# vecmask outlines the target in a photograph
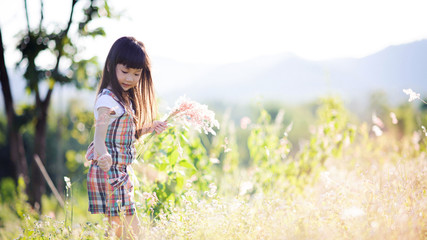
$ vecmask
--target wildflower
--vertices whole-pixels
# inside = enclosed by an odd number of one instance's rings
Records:
[[[383,133],[383,131],[376,125],[375,124],[372,128],[372,130],[377,137],[382,135]]]
[[[427,132],[426,128],[422,125],[421,127],[426,137],[427,137]]]
[[[390,112],[390,116],[392,120],[392,122],[395,126],[398,122],[395,112],[394,114],[394,112]]]
[[[142,194],[142,198],[143,202],[144,200],[148,202],[149,205],[153,205],[157,203],[158,202],[158,198],[156,194],[156,192],[151,193],[145,192]]]
[[[173,120],[183,122],[184,124],[192,126],[196,130],[200,132],[203,130],[205,134],[212,133],[210,134],[216,135],[216,133],[213,129],[214,127],[219,128],[219,122],[215,118],[215,113],[208,109],[207,105],[203,105],[189,99],[184,96],[182,96],[176,101],[174,109],[168,114],[164,121],[168,122]],[[144,141],[146,144],[155,134],[154,130],[150,135],[145,138]]]
[[[270,155],[270,152],[268,148],[267,147],[266,145],[265,148],[265,149],[267,157],[271,156]]]
[[[408,95],[410,96],[408,97],[410,97],[408,101],[411,102],[414,100],[418,99],[425,103],[426,105],[427,103],[427,102],[426,102],[420,98],[420,94],[415,92],[411,89],[403,89],[403,92]]]
[[[156,192],[153,192],[152,194],[152,198],[150,202],[152,204],[154,204],[158,202],[159,200],[156,194]]]
[[[189,99],[182,95],[175,104],[174,110],[172,110],[166,120],[167,121],[173,119],[177,120],[182,121],[187,124],[191,125],[200,132],[203,130],[205,134],[210,133],[216,135],[215,131],[212,129],[215,127],[219,128],[219,122],[215,118],[215,113],[207,108],[207,105],[203,105]]]
[[[373,113],[372,116],[372,122],[376,125],[381,128],[384,128],[384,125],[382,121],[379,117],[376,116],[376,113]]]
[[[187,188],[191,188],[192,186],[192,182],[189,180],[187,180],[185,187]]]
[[[210,158],[210,162],[213,164],[219,164],[220,162],[218,158]]]
[[[209,187],[209,191],[205,191],[205,193],[207,196],[212,198],[213,197],[216,195],[217,186],[213,183],[212,183],[207,187]]]
[[[228,147],[229,142],[227,136],[226,138],[225,136],[224,141],[226,143],[221,146],[224,148],[224,153],[230,152],[232,149]]]
[[[69,189],[71,188],[71,182],[69,177],[64,176],[64,180],[66,184],[66,188]]]
[[[411,140],[414,148],[417,151],[421,150],[420,149],[420,147],[419,143],[421,139],[421,135],[418,131],[414,131],[413,135]]]
[[[241,183],[239,191],[239,195],[243,195],[249,192],[253,189],[253,183],[249,181],[246,181]]]
[[[411,140],[413,144],[418,144],[421,139],[420,133],[418,131],[414,131],[412,136]]]
[[[194,182],[198,180],[197,176],[195,175],[194,175],[189,179],[193,182]]]
[[[365,212],[364,210],[357,207],[351,207],[344,210],[341,215],[342,219],[347,219],[361,217],[367,214]]]
[[[240,125],[242,129],[247,129],[248,125],[251,123],[251,119],[250,118],[245,116],[246,117],[243,117],[240,121]]]

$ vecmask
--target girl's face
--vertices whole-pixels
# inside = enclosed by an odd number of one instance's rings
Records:
[[[141,77],[142,71],[142,69],[129,68],[122,64],[117,64],[116,67],[116,73],[118,81],[124,91],[127,91],[132,88],[136,86]]]

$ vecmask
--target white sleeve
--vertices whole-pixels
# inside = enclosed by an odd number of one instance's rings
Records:
[[[95,103],[94,112],[95,118],[97,121],[98,117],[98,113],[97,109],[101,107],[106,107],[112,109],[115,113],[114,115],[110,115],[111,119],[110,118],[110,123],[116,119],[114,118],[117,118],[124,114],[124,110],[122,106],[115,100],[110,96],[108,95],[100,95],[102,96],[98,97]]]

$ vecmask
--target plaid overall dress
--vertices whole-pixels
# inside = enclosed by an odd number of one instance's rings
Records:
[[[135,211],[134,191],[132,181],[128,172],[132,170],[130,165],[134,159],[136,150],[134,145],[135,139],[135,127],[132,115],[125,110],[124,114],[113,121],[108,127],[105,143],[108,151],[112,157],[112,166],[108,172],[104,172],[97,164],[96,158],[98,157],[94,150],[94,142],[89,145],[86,155],[87,160],[92,160],[87,176],[87,184],[89,203],[89,211],[93,214],[102,213],[108,216],[119,216],[121,212],[125,215],[133,215]],[[101,95],[106,94],[110,95],[113,99],[120,103],[117,97],[110,90],[104,90]]]

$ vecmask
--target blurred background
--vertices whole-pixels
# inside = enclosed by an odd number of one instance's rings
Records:
[[[423,10],[426,6],[423,1],[351,1],[347,2],[328,0],[324,1],[219,1],[211,2],[189,1],[128,1],[124,3],[117,1],[108,1],[108,5],[114,11],[115,17],[93,19],[88,26],[89,30],[103,27],[106,36],[80,39],[74,43],[78,46],[78,57],[84,59],[95,57],[101,67],[114,40],[122,36],[131,35],[144,42],[152,60],[155,83],[159,98],[172,105],[176,98],[184,94],[202,102],[222,100],[228,103],[247,103],[258,98],[292,104],[311,101],[324,94],[336,94],[358,109],[365,109],[369,96],[375,92],[384,92],[391,104],[396,104],[406,99],[402,92],[403,87],[425,91],[426,70],[424,66],[427,32],[425,27],[426,17]],[[22,70],[14,66],[21,58],[21,53],[16,47],[21,33],[27,29],[24,1],[2,2],[1,23],[7,65],[11,79],[13,94],[17,102],[34,100],[24,92],[25,82],[22,78]],[[66,25],[71,6],[67,1],[54,1],[44,0],[43,25],[47,31],[54,32]],[[32,29],[37,30],[40,18],[40,1],[27,1],[29,24]],[[65,104],[77,93],[66,86],[60,90],[54,92],[53,105]],[[56,62],[45,53],[36,58],[38,66],[47,68]],[[91,92],[84,95],[89,103],[93,102],[94,96]],[[76,20],[83,18],[83,12],[76,10],[74,14]],[[71,26],[70,37],[76,37],[76,26]],[[88,3],[77,1],[77,7],[84,8]],[[92,104],[86,104],[89,110]]]
[[[422,96],[427,96],[427,2],[414,0],[388,1],[344,1],[336,0],[314,1],[265,1],[237,0],[199,1],[195,0],[171,1],[150,1],[40,0],[14,1],[0,0],[0,24],[5,68],[1,70],[3,96],[0,100],[0,156],[2,163],[0,179],[11,178],[16,180],[18,175],[24,175],[30,200],[35,206],[40,205],[43,194],[51,192],[34,160],[40,158],[57,189],[64,189],[64,176],[69,176],[77,181],[84,179],[85,163],[84,154],[93,134],[93,108],[96,88],[106,56],[113,42],[121,36],[133,36],[144,43],[152,61],[153,76],[161,115],[166,114],[177,98],[184,95],[210,107],[220,121],[227,119],[234,125],[240,166],[249,166],[251,159],[246,143],[249,133],[245,131],[247,124],[256,122],[260,114],[259,108],[265,109],[273,118],[283,112],[283,125],[293,127],[288,137],[293,147],[292,153],[297,151],[310,134],[310,128],[314,123],[320,98],[332,96],[341,100],[354,122],[372,122],[377,117],[391,124],[390,112],[397,114],[399,134],[411,133],[426,121],[425,115],[426,107],[420,101],[410,104],[402,90],[411,88]]]

